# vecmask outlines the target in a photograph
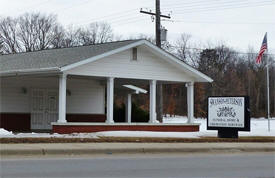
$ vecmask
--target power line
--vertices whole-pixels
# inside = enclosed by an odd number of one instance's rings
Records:
[[[264,2],[262,1],[257,2],[252,2],[248,0],[242,1],[223,1],[217,0],[212,0],[212,2],[214,2],[215,1],[216,3],[212,3],[208,1],[198,1],[198,3],[192,3],[188,4],[184,3],[185,4],[181,3],[176,5],[165,6],[163,9],[167,9],[172,7],[173,8],[185,8],[192,7],[190,8],[199,7],[206,7],[210,5],[210,6],[213,5],[225,6],[226,5],[236,5],[246,3],[246,4],[249,3],[249,4],[256,3]],[[270,2],[273,0],[269,0],[268,2]],[[268,0],[265,0],[266,3],[267,1]]]
[[[113,24],[125,24],[134,23],[139,19],[138,21],[145,20],[145,18],[141,19],[138,17],[132,15],[131,13],[138,9],[139,8],[136,8],[128,10],[125,11],[112,13],[105,16],[103,16],[99,18],[93,18],[88,20],[82,21],[88,23],[78,23],[75,25],[81,25],[89,23],[96,22],[103,20],[108,21]],[[171,20],[172,21],[170,22],[190,23],[197,23],[218,24],[252,24],[250,25],[257,24],[275,24],[273,23],[266,23],[260,22],[262,23],[248,22],[225,22],[205,21],[191,21],[175,20]],[[236,7],[236,5],[240,5],[240,3],[244,4],[244,1],[226,1],[221,3],[215,4],[213,4],[217,6],[208,6],[206,10],[205,8],[204,11],[208,10],[206,11],[222,10],[226,8],[213,9],[209,9],[210,8],[214,8],[220,7],[216,5],[221,5],[227,3],[231,3],[238,2],[232,7],[232,5],[230,6],[225,6],[223,7],[228,7],[225,9],[232,8],[242,8],[240,7]],[[187,3],[187,5],[189,4],[189,8],[191,4],[192,5],[200,3],[204,3],[205,4],[205,1],[194,1],[196,2]],[[78,5],[71,6],[66,8],[63,8],[63,10],[66,9],[84,4],[89,1],[83,1],[82,3],[78,3]],[[183,4],[181,3],[174,3],[169,5],[172,6]],[[269,1],[261,1],[264,2],[268,2],[273,4],[275,2]],[[40,3],[40,5],[45,3],[49,1],[50,0],[47,0],[42,3]],[[215,1],[219,1],[217,0],[213,0],[211,1],[207,1],[207,3]],[[255,5],[263,5],[263,3],[257,2],[259,3]],[[184,14],[185,13],[189,13],[189,11],[186,11],[182,13]],[[177,8],[182,8],[182,6],[178,6]],[[181,13],[175,13],[178,14],[183,14]],[[184,7],[188,7],[188,6],[184,6]],[[195,12],[197,11],[193,11],[191,12]],[[166,20],[166,21],[170,21],[170,20]]]
[[[12,12],[16,11],[18,13],[19,12],[26,11],[26,9],[34,8],[35,6],[38,7],[42,5],[47,3],[48,2],[52,0],[45,0],[45,1],[38,3],[28,6],[24,7],[20,7],[19,9],[13,9],[10,11],[11,10],[7,11],[10,13],[12,10]],[[5,13],[0,13],[0,15],[3,15],[7,13],[8,12],[3,12]]]
[[[120,23],[118,23],[114,25],[113,26],[113,27],[122,26],[133,23],[137,23],[145,20],[148,18],[144,18],[137,20],[133,20]]]
[[[250,1],[248,0],[226,0],[228,1],[224,0],[223,1],[219,0],[207,0],[209,1],[202,0],[198,0],[196,1],[192,0],[192,1],[188,3],[189,2],[184,1],[186,2],[174,3],[164,3],[166,2],[162,3],[165,5],[163,6],[169,7],[181,5],[187,5],[202,4],[210,4],[214,2],[224,3],[235,2],[246,1]],[[169,2],[171,2],[170,0]]]
[[[129,17],[130,14],[136,10],[137,10],[137,13],[139,9],[137,8],[134,9],[132,9],[125,11],[112,13],[108,15],[97,18],[94,18],[86,20],[76,24],[77,25],[82,24],[80,25],[85,24],[96,22],[99,21],[110,20],[119,18],[124,17]]]
[[[216,48],[191,48],[189,47],[184,49],[190,50],[194,50],[201,51],[214,49]],[[253,54],[258,55],[258,53],[246,52],[233,52],[231,53],[242,54]],[[181,47],[173,45],[170,45],[171,47],[179,49],[183,49]],[[275,55],[275,53],[267,53],[269,54],[264,54],[267,55]]]
[[[141,8],[134,8],[129,10],[118,12],[113,13],[100,17],[96,18],[92,18],[81,22],[76,24],[76,25],[80,25],[92,23],[100,21],[105,21],[109,20],[107,21],[114,19],[116,21],[117,18],[120,21],[125,19],[122,18],[127,17],[127,19],[125,20],[127,20],[130,14],[136,10],[138,11]],[[146,1],[152,1],[150,0],[143,0]],[[137,17],[132,17],[135,18]],[[132,15],[134,15],[133,13]]]
[[[148,18],[140,17],[136,16],[138,17],[132,17],[124,19],[119,19],[109,22],[112,23],[117,23],[121,24],[121,22],[123,23],[127,22],[126,23],[130,21],[130,22],[133,21],[133,22],[139,20],[144,20]]]
[[[105,21],[108,22],[110,24],[123,24],[135,22],[136,21],[145,20],[148,18],[143,18],[139,16],[133,16],[124,18],[121,19],[117,19]],[[98,22],[100,21],[96,21],[92,22],[88,22],[91,23],[93,23]]]
[[[225,2],[224,1],[216,0],[212,0],[204,1],[206,0],[202,0],[198,1],[193,1],[190,3],[186,2],[182,3],[183,2],[179,3],[164,3],[165,5],[164,4],[162,9],[166,9],[172,7],[177,7],[181,5],[183,5],[182,8],[183,6],[186,7],[192,6],[193,7],[195,5],[199,5],[197,6],[212,4],[213,2],[217,2],[217,1],[221,3],[221,4]],[[150,8],[155,8],[151,6],[152,7],[147,7]],[[236,2],[241,2],[239,1],[233,1]]]
[[[108,15],[98,18],[93,18],[88,20],[82,21],[88,23],[82,23],[80,22],[75,25],[81,25],[96,22],[104,20],[105,21],[111,21],[111,23],[119,23],[122,21],[126,20],[127,24],[128,22],[132,22],[128,20],[132,20],[128,17],[132,17],[133,20],[138,17],[136,17],[131,15],[131,14],[134,10],[138,10],[136,7],[135,9],[131,9],[126,11],[112,13]],[[177,20],[173,20],[173,22],[192,23],[212,23],[214,24],[219,22],[189,22]],[[62,10],[78,6],[84,4],[89,1],[85,1],[77,5],[72,6],[65,8]],[[191,4],[197,4],[203,2],[201,1],[197,1],[190,3],[186,3],[190,5]],[[226,3],[238,2],[236,1],[225,1],[227,2],[219,3],[220,5]],[[242,23],[245,24],[269,24],[267,23]],[[222,22],[225,24],[240,24],[235,22],[231,23],[228,23]],[[213,12],[213,9],[204,9],[204,11],[207,10],[212,10]],[[211,8],[217,8],[217,6],[212,6]],[[223,10],[219,8],[214,10]],[[186,11],[182,14],[186,13],[190,12],[188,11],[186,12]],[[266,2],[273,2],[271,1],[263,1]],[[181,6],[180,6],[176,8],[181,8]],[[43,3],[50,1],[48,0]],[[181,14],[182,13],[175,13],[177,14]],[[236,4],[232,7],[231,5],[232,9]],[[179,4],[183,4],[181,3],[176,3]],[[209,5],[207,8],[210,8]],[[235,7],[236,8],[241,8],[239,7]],[[214,0],[212,1],[216,1],[218,0]],[[227,7],[229,6],[224,6]],[[191,11],[194,12],[196,11]],[[126,17],[128,18],[123,18]],[[241,2],[243,2],[242,0]],[[174,5],[176,5],[175,3]],[[186,7],[185,5],[184,7]],[[270,24],[272,24],[271,22]],[[209,1],[208,2],[209,4]],[[171,7],[171,4],[170,5]]]
[[[108,15],[97,18],[94,18],[96,17],[86,20],[83,21],[78,23],[77,25],[86,24],[96,22],[98,22],[100,18],[100,20],[104,19],[108,19],[110,16],[112,20],[113,19],[114,19],[113,15],[114,16],[120,15],[119,16],[118,18],[122,16],[124,16],[134,11],[135,10],[139,10],[139,8],[135,8],[133,9],[132,9],[125,11],[112,13]],[[90,1],[91,3],[91,0],[87,0],[80,4],[71,6],[66,8],[61,9],[62,11],[66,9],[77,7],[77,6],[85,4],[85,3]],[[147,1],[149,0],[145,0],[143,1]],[[88,23],[85,23],[86,22]]]
[[[249,4],[238,4],[238,6],[223,6],[225,7],[214,6],[206,8],[194,9],[178,9],[182,11],[183,12],[177,12],[172,14],[182,14],[198,12],[200,13],[203,12],[207,12],[212,11],[210,12],[217,11],[231,9],[241,8],[252,7],[266,6],[267,5],[275,4],[275,2],[270,1],[269,3],[265,3]]]
[[[52,12],[57,11],[60,13],[61,12],[65,10],[77,7],[83,5],[88,2],[90,1],[91,2],[90,0],[85,0],[83,1],[79,3],[78,3],[65,7],[53,10]]]
[[[264,24],[268,25],[269,24],[274,24],[275,26],[275,22],[226,22],[222,21],[224,22],[218,21],[192,21],[176,20],[169,20],[163,19],[162,21],[172,22],[187,23],[195,23],[210,24],[233,24],[248,25],[255,25]]]
[[[197,1],[189,3],[183,2],[185,3],[174,3],[166,5],[161,9],[171,9],[171,8],[175,9],[190,10],[194,10],[194,8],[202,8],[217,7],[215,8],[223,7],[227,5],[241,5],[246,4],[246,5],[250,4],[250,5],[254,3],[263,3],[268,2],[272,3],[273,0],[257,1],[252,1],[246,0],[240,1],[242,0],[235,1],[237,0],[226,1],[214,0],[212,0],[207,1]],[[150,8],[152,8],[151,6]]]

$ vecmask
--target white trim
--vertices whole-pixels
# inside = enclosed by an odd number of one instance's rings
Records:
[[[122,85],[125,87],[129,89],[134,90],[136,94],[142,93],[146,94],[147,92],[147,90],[137,87],[133,85]]]
[[[193,123],[194,121],[194,83],[192,82],[188,82],[186,86],[187,86],[187,106],[188,110],[187,108],[188,112],[188,122],[186,123]]]
[[[125,109],[126,113],[125,118],[126,116],[126,121],[127,123],[131,123],[131,119],[132,105],[132,94],[127,94],[127,96],[125,102]]]
[[[107,77],[107,114],[106,123],[114,123],[113,116],[113,112],[114,96],[114,79],[113,77],[109,77],[108,79]]]
[[[149,119],[149,123],[156,123],[156,80],[151,80],[150,83],[150,108]]]
[[[82,65],[92,62],[93,62],[99,59],[115,54],[131,48],[138,46],[145,43],[143,42],[146,40],[142,40],[135,42],[125,46],[115,49],[99,55],[89,58],[86,59],[69,65],[62,67],[61,66],[61,71],[66,71],[79,66]]]
[[[92,62],[93,62],[102,58],[118,53],[123,51],[143,44],[150,48],[161,55],[168,58],[169,59],[182,67],[186,70],[190,71],[192,73],[203,79],[199,82],[213,82],[213,79],[204,74],[192,67],[188,65],[181,61],[177,58],[167,52],[156,46],[146,40],[141,40],[128,45],[127,45],[111,51],[83,60],[67,66],[62,67],[61,70],[63,72],[79,66],[82,65]]]
[[[66,74],[61,74],[59,77],[59,104],[58,121],[56,121],[62,123],[67,122],[66,119],[66,84],[67,78]]]
[[[163,55],[168,58],[185,68],[189,71],[195,74],[204,79],[208,82],[213,82],[213,79],[212,79],[206,75],[192,67],[188,65],[181,61],[177,58],[165,51],[149,42],[145,40],[144,39],[144,44],[158,52],[162,55]]]

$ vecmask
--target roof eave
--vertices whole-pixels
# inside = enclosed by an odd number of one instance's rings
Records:
[[[16,70],[4,71],[0,72],[0,76],[6,76],[23,75],[38,74],[53,73],[57,73],[61,72],[60,68],[58,67],[50,67],[52,68],[48,68],[32,69]]]
[[[190,66],[179,60],[179,59],[160,48],[154,45],[148,41],[146,40],[141,40],[127,45],[110,51],[93,57],[87,59],[82,61],[65,66],[61,67],[60,71],[63,72],[64,72],[71,69],[88,63],[93,62],[102,58],[118,53],[123,51],[143,44],[153,49],[161,55],[166,57],[170,59],[178,64],[196,76],[197,80],[193,81],[196,82],[213,82],[213,79],[212,79],[206,75],[194,68]]]
[[[80,61],[69,65],[63,66],[61,67],[61,71],[64,72],[66,71],[74,68],[88,63],[93,62],[99,59],[110,56],[111,55],[118,53],[123,51],[140,45],[144,43],[144,41],[147,41],[145,40],[139,40],[141,41],[137,41],[122,47],[112,50],[96,56]]]
[[[201,72],[185,63],[179,60],[179,59],[172,55],[160,48],[145,40],[143,41],[145,41],[145,45],[146,45],[152,48],[158,52],[162,55],[166,57],[167,57],[183,67],[187,70],[196,75],[197,76],[195,77],[200,79],[194,82],[210,82],[210,83],[214,81],[214,80]]]

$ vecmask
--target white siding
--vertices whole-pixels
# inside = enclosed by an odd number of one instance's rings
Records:
[[[32,88],[49,89],[56,89],[58,92],[58,77],[24,77],[16,77],[0,78],[1,81],[0,112],[31,113],[31,99],[30,97]],[[104,114],[105,88],[104,86],[100,85],[98,81],[93,80],[89,79],[73,79],[69,78],[67,81],[67,88],[71,93],[70,97],[67,94],[67,113]],[[23,94],[22,88],[26,88],[27,92]]]
[[[104,108],[105,100],[105,86],[99,84],[99,82],[94,80],[80,79],[68,79],[67,84],[67,89],[71,91],[71,96],[67,96],[67,113],[89,113],[100,114],[104,114],[105,110]]]
[[[130,78],[151,80],[151,79],[167,81],[177,81],[182,82],[191,81],[195,80],[190,77],[190,76],[173,64],[170,63],[163,59],[158,58],[152,53],[142,48],[138,48],[138,57],[137,61],[133,61],[131,56],[132,54],[132,50],[127,50],[120,53],[116,54],[110,56],[75,68],[68,71],[66,71],[70,74],[82,75],[95,76],[111,77],[122,78]]]

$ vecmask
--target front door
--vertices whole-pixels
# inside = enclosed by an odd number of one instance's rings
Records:
[[[56,122],[58,117],[58,92],[57,90],[45,89],[33,89],[31,98],[32,102],[31,109],[31,129],[36,129],[47,130],[52,129],[51,122]]]

